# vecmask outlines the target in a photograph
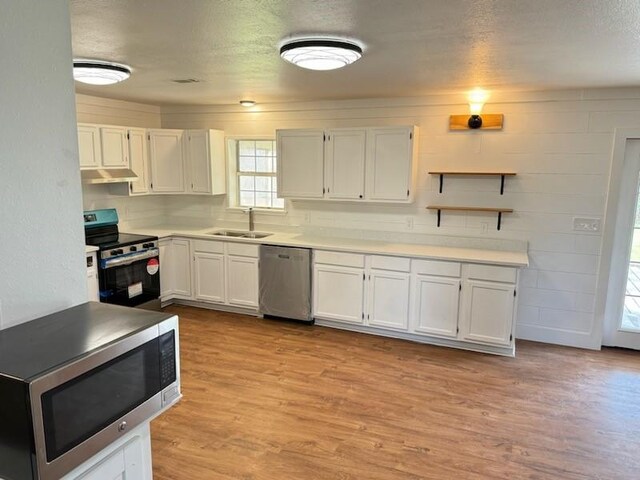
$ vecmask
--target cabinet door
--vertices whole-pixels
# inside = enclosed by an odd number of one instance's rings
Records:
[[[410,200],[410,192],[412,181],[414,156],[413,151],[413,127],[401,127],[399,128],[373,128],[368,130],[367,168],[366,195],[367,200],[405,202]]]
[[[183,193],[185,190],[185,167],[183,145],[183,130],[152,130],[148,131],[150,163],[152,176],[151,181],[151,188],[154,193]]]
[[[297,198],[324,198],[324,132],[320,130],[278,130],[277,135],[277,176],[278,198],[285,198],[290,197]]]
[[[125,480],[127,477],[127,470],[125,460],[124,449],[119,449],[87,472],[77,478],[77,480]]]
[[[327,134],[325,145],[326,182],[326,197],[333,199],[364,199],[365,154],[366,150],[366,130],[329,130]]]
[[[99,168],[102,164],[100,142],[100,132],[99,127],[94,125],[78,124],[79,163],[81,168]]]
[[[159,252],[160,274],[161,300],[165,300],[172,296],[173,294],[174,274],[172,248],[172,239],[159,240]]]
[[[504,284],[493,282],[474,280],[464,280],[462,292],[462,305],[463,310],[460,323],[460,338],[465,341],[488,344],[509,346],[512,341],[511,335],[514,315],[515,295],[515,286],[510,284]]]
[[[102,161],[102,165],[106,168],[125,168],[129,166],[128,153],[128,144],[126,136],[127,130],[122,127],[101,127],[100,130]]]
[[[173,292],[175,297],[192,298],[191,283],[191,262],[190,245],[189,240],[179,239],[172,240],[172,250],[173,272],[174,276],[173,283]]]
[[[231,305],[256,308],[258,307],[258,259],[254,258],[230,255],[227,258],[227,303]]]
[[[138,181],[130,182],[130,192],[132,195],[147,194],[150,188],[148,151],[147,147],[146,132],[144,129],[129,129],[127,133],[130,167],[138,177]]]
[[[354,324],[364,324],[363,315],[364,274],[363,269],[318,264],[314,265],[314,283],[313,287],[314,297],[313,311],[315,317],[339,321]]]
[[[457,335],[460,283],[459,279],[425,275],[415,275],[414,280],[413,315],[412,330],[415,333],[455,338]]]
[[[194,254],[195,276],[195,299],[220,303],[225,303],[225,277],[224,254],[208,253],[197,252]]]
[[[209,138],[207,130],[191,130],[186,133],[187,137],[187,165],[189,165],[189,189],[190,193],[211,194],[211,164],[209,152]]]
[[[368,307],[366,317],[368,325],[382,328],[407,331],[408,327],[410,273],[395,272],[380,270],[372,270],[368,277]]]

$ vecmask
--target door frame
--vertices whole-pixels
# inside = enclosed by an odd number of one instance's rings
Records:
[[[623,178],[624,168],[624,163],[628,142],[634,140],[640,140],[640,128],[615,128],[614,140],[606,202],[602,243],[597,285],[594,321],[592,332],[593,347],[598,349],[602,346],[605,336],[605,328],[620,319],[611,317],[619,310],[618,301],[608,297],[608,293],[612,268],[618,212],[620,205],[619,193]]]

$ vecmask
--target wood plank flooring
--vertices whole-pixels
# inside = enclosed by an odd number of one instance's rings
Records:
[[[244,480],[333,479],[347,480],[488,479],[640,479],[640,353],[614,349],[595,352],[518,341],[516,359],[453,350],[320,327],[312,327],[186,307],[168,307],[181,318],[182,380],[184,398],[181,403],[151,423],[155,480],[240,479]]]

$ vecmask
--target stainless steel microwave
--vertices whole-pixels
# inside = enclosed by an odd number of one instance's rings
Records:
[[[178,318],[164,314],[90,302],[83,312],[94,319],[85,324],[72,320],[70,328],[82,328],[86,330],[85,338],[91,348],[83,355],[71,357],[32,378],[20,378],[2,371],[4,357],[0,354],[0,413],[0,450],[0,478],[11,480],[35,479],[48,480],[58,479],[106,447],[134,427],[150,420],[174,404],[181,398],[180,381]],[[63,344],[64,333],[57,332],[51,341]],[[57,358],[53,348],[41,352],[44,357]],[[0,348],[7,335],[8,330],[0,331]],[[66,345],[73,350],[82,348],[78,345]],[[17,337],[28,338],[23,330]]]

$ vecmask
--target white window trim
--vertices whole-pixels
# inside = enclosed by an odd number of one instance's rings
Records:
[[[239,136],[226,136],[225,138],[227,153],[227,191],[226,212],[235,213],[246,211],[247,207],[242,207],[237,205],[238,199],[238,183],[237,179],[238,175],[237,168],[237,142],[240,140],[256,140],[275,141],[274,136],[262,135],[245,135]],[[270,208],[253,207],[253,211],[263,214],[278,216],[285,216],[288,211],[286,198],[282,209]]]

